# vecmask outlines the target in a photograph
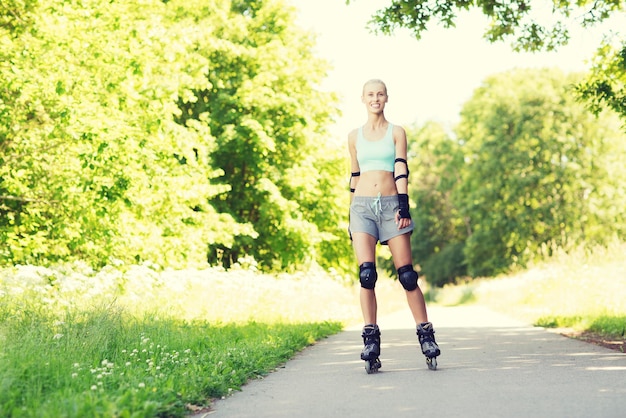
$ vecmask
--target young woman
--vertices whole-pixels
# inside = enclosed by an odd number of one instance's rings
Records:
[[[375,291],[377,276],[375,261],[377,242],[389,246],[400,283],[405,290],[407,301],[416,324],[417,333],[422,351],[426,357],[429,368],[436,369],[436,358],[441,352],[435,341],[433,328],[428,319],[424,297],[418,285],[418,273],[414,271],[411,252],[410,235],[414,227],[409,211],[408,188],[407,140],[405,130],[400,126],[393,125],[385,118],[384,111],[388,98],[386,85],[383,81],[375,79],[365,82],[361,99],[367,111],[367,122],[362,126],[350,132],[348,138],[352,172],[350,180],[351,199],[350,212],[350,231],[355,253],[359,265],[360,301],[364,322],[363,335],[364,347],[360,358],[366,361],[367,373],[376,372],[380,366],[380,332],[377,322],[377,303]]]

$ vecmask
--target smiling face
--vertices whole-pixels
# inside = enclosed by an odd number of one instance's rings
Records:
[[[368,110],[376,113],[381,112],[384,108],[386,102],[387,104],[388,98],[387,91],[385,83],[380,80],[370,80],[364,84],[363,89],[362,97],[362,101],[366,106]]]

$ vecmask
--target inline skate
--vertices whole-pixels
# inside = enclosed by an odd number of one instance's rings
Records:
[[[422,352],[426,357],[426,362],[430,370],[437,370],[437,358],[440,354],[440,350],[434,338],[434,330],[431,322],[426,322],[418,325],[416,330]]]
[[[374,324],[366,325],[363,329],[362,335],[363,339],[364,347],[361,353],[361,359],[365,361],[365,369],[368,374],[376,373],[382,366],[379,358],[380,354],[380,331],[378,326]]]

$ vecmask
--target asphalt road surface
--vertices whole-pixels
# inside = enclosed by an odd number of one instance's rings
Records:
[[[436,372],[429,370],[418,346],[413,323],[408,311],[386,316],[379,321],[382,343],[381,368],[378,373],[368,375],[359,356],[362,345],[359,327],[352,327],[341,333],[330,337],[305,350],[278,370],[259,380],[254,380],[228,398],[214,402],[210,411],[197,414],[192,418],[337,417],[422,417],[426,418],[473,417],[626,417],[626,354],[564,337],[554,332],[524,324],[480,306],[447,308],[429,307],[429,316],[435,327],[437,340],[442,351]]]

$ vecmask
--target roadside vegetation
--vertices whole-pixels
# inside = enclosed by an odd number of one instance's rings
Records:
[[[444,305],[455,305],[473,303],[486,305],[496,310],[539,326],[561,329],[564,334],[597,343],[624,352],[626,341],[626,262],[626,243],[615,242],[607,247],[598,246],[590,250],[581,248],[568,254],[558,251],[547,260],[535,263],[527,269],[493,278],[476,279],[429,290],[428,295],[432,302]]]
[[[0,417],[180,417],[208,405],[211,399],[225,396],[238,389],[248,380],[263,376],[283,363],[303,348],[342,329],[342,320],[351,321],[357,308],[352,289],[320,272],[307,275],[271,276],[247,270],[160,271],[154,266],[121,266],[94,271],[83,265],[48,268],[22,266],[0,270]]]

